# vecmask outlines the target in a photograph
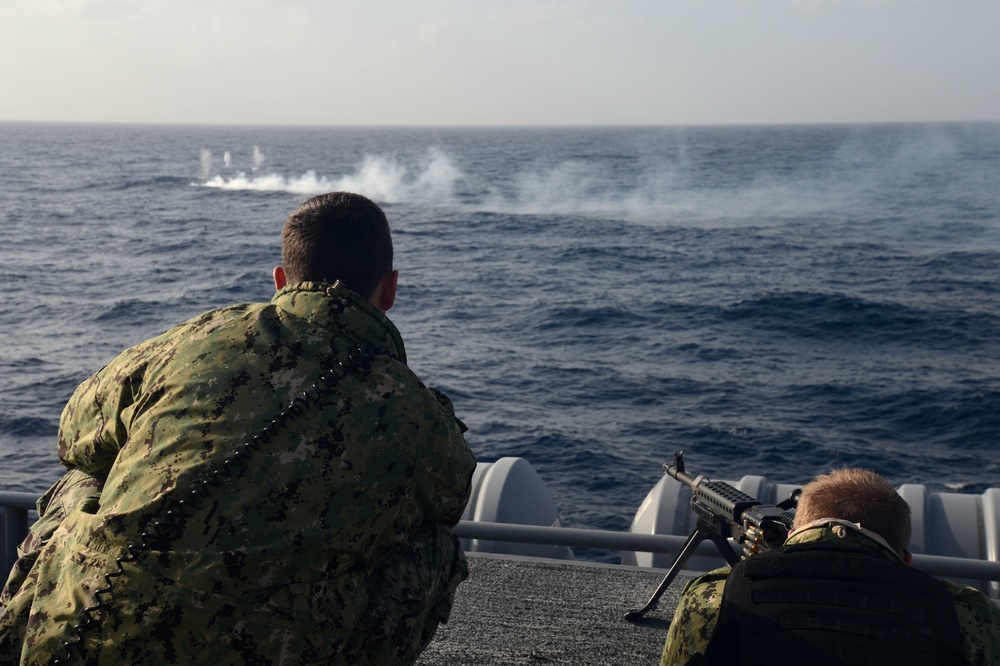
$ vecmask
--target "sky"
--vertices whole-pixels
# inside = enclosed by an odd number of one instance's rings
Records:
[[[332,125],[626,125],[756,124],[1000,120],[1000,0],[128,0],[0,0],[0,120],[152,123]]]

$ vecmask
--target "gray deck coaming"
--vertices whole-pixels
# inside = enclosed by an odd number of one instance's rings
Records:
[[[468,554],[470,576],[458,589],[450,620],[439,628],[432,642],[420,657],[417,664],[447,666],[528,664],[658,664],[668,626],[683,586],[694,572],[680,573],[654,610],[636,624],[624,620],[625,611],[643,606],[663,578],[666,570],[477,553]]]

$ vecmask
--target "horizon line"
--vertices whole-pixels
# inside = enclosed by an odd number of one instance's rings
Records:
[[[0,118],[0,124],[61,125],[164,127],[213,128],[333,129],[547,129],[609,129],[771,127],[865,126],[886,125],[947,125],[1000,123],[1000,119],[924,120],[834,121],[748,122],[656,123],[446,123],[278,123],[179,121],[140,121],[46,120],[6,119]]]

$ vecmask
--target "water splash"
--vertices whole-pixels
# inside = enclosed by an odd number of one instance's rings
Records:
[[[614,153],[615,161],[577,156],[554,159],[538,154],[531,161],[506,159],[503,169],[485,172],[466,169],[452,154],[434,145],[417,155],[368,154],[339,173],[313,169],[295,174],[261,170],[264,157],[258,145],[253,148],[253,170],[204,175],[200,186],[235,191],[280,192],[309,195],[336,190],[355,191],[382,203],[428,204],[457,211],[606,218],[659,226],[688,225],[708,228],[751,226],[782,226],[808,220],[817,224],[844,225],[866,218],[865,231],[892,238],[900,234],[920,233],[936,244],[951,199],[967,200],[966,179],[957,176],[955,138],[942,131],[896,137],[897,130],[880,133],[878,142],[870,139],[871,128],[820,133],[820,147],[803,160],[794,153],[773,154],[775,149],[738,164],[691,148],[684,137],[657,150]],[[884,207],[887,195],[913,197],[928,190],[938,193],[900,224],[897,210]],[[1000,224],[973,211],[969,234],[1000,234]],[[760,148],[759,132],[744,136],[745,149]],[[954,228],[944,230],[952,238]]]
[[[414,163],[408,165],[395,157],[371,155],[365,157],[353,172],[338,176],[320,176],[314,169],[297,176],[288,176],[276,173],[254,175],[243,172],[227,177],[220,175],[205,179],[201,186],[233,191],[280,192],[308,195],[332,191],[350,191],[359,193],[381,202],[392,203],[419,201],[452,204],[456,201],[455,188],[464,175],[444,153],[436,149],[431,149]],[[264,156],[255,145],[254,155],[255,169]]]
[[[335,183],[329,179],[317,176],[316,172],[311,170],[300,176],[287,178],[278,174],[268,174],[255,176],[240,172],[233,176],[229,177],[218,175],[206,180],[202,185],[206,187],[232,191],[279,192],[308,195],[337,190]]]
[[[202,179],[206,179],[211,174],[212,170],[213,156],[210,150],[203,148],[200,152],[200,159]]]

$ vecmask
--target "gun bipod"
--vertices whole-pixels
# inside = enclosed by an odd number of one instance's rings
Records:
[[[714,543],[722,556],[731,567],[740,561],[733,551],[727,539],[723,537],[699,521],[696,527],[674,560],[666,575],[645,605],[641,608],[627,611],[624,616],[627,621],[633,621],[641,618],[650,611],[655,608],[660,598],[697,548],[701,542],[707,539]]]

